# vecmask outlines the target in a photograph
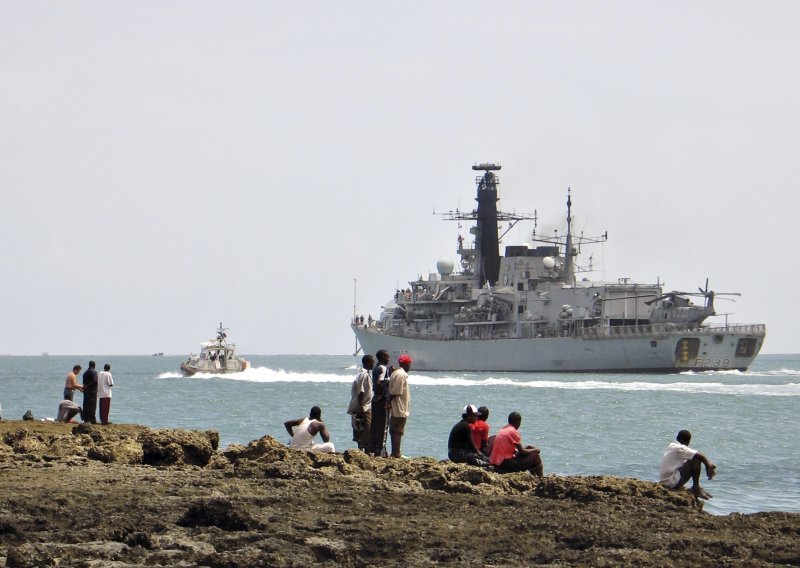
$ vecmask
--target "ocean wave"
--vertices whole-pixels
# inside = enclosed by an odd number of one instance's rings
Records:
[[[310,372],[306,373],[288,372],[282,369],[272,369],[264,367],[254,367],[241,372],[224,374],[212,373],[196,373],[190,377],[185,377],[181,373],[171,372],[160,373],[158,379],[171,379],[175,378],[188,379],[198,379],[202,380],[217,379],[265,383],[287,382],[294,383],[351,383],[354,377],[349,375]]]
[[[689,371],[681,372],[680,375],[691,376],[725,376],[748,377],[779,377],[783,376],[800,377],[800,370],[789,369],[764,370],[755,370],[741,371],[737,370]]]
[[[434,377],[421,374],[412,374],[409,379],[410,384],[420,386],[443,387],[503,387],[578,390],[604,390],[637,392],[658,391],[709,394],[764,396],[800,396],[800,383],[773,384],[741,383],[728,384],[720,382],[672,382],[668,383],[641,381],[620,382],[591,380],[579,381],[539,380],[520,380],[516,378],[501,377],[455,376]],[[164,379],[203,380],[216,379],[264,383],[336,383],[349,384],[354,379],[352,375],[312,372],[288,372],[282,369],[272,369],[264,367],[255,367],[241,372],[222,375],[209,373],[198,373],[189,378],[183,377],[180,373],[170,372],[161,373],[157,378]],[[705,376],[705,373],[695,373],[695,376]]]
[[[159,374],[157,378],[161,379],[182,378],[184,377],[181,373],[173,372],[165,372],[160,374]]]
[[[499,378],[480,380],[463,379],[455,377],[439,378],[412,376],[409,381],[413,384],[433,386],[511,386],[515,387],[570,390],[603,390],[652,392],[656,391],[734,395],[769,396],[800,396],[800,383],[772,384],[728,384],[716,382],[682,382],[666,383],[635,381],[631,382],[585,381],[560,381],[546,380],[522,381]]]

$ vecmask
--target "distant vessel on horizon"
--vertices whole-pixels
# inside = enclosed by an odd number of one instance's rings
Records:
[[[447,221],[474,221],[472,246],[458,235],[459,272],[452,261],[438,261],[436,273],[409,282],[409,288],[396,291],[376,321],[356,317],[350,326],[365,354],[386,348],[394,357],[407,353],[413,358],[415,370],[444,371],[643,372],[671,372],[733,369],[746,370],[761,350],[767,329],[762,324],[705,324],[705,319],[715,315],[714,299],[740,293],[718,293],[708,289],[708,281],[698,292],[664,291],[660,282],[654,284],[636,283],[625,277],[613,282],[579,280],[575,274],[593,270],[576,263],[582,245],[607,241],[607,234],[594,238],[572,235],[572,198],[568,196],[565,235],[544,236],[536,234],[535,216],[501,212],[497,208],[498,164],[480,164],[472,169],[483,173],[477,179],[477,209],[467,212],[456,210],[443,215]],[[522,219],[535,221],[531,241],[541,245],[533,247],[526,243],[505,247],[505,256],[500,256],[500,238]],[[498,221],[509,221],[509,230],[499,235]],[[694,305],[690,297],[703,297],[703,305]]]
[[[249,368],[250,362],[235,355],[235,344],[227,342],[227,329],[220,323],[216,337],[206,342],[201,343],[201,350],[199,355],[190,354],[189,359],[180,365],[180,370],[184,375],[189,376],[199,372],[206,373],[231,373],[244,371]]]

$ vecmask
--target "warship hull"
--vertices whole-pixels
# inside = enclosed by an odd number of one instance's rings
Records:
[[[699,329],[693,331],[679,330],[626,329],[613,330],[609,333],[579,336],[513,339],[475,340],[443,340],[417,339],[386,334],[376,327],[353,325],[353,330],[364,353],[373,354],[380,349],[386,349],[395,360],[403,352],[412,355],[414,368],[418,371],[595,372],[639,372],[666,373],[692,371],[746,370],[758,354],[765,335],[765,327],[760,324]]]

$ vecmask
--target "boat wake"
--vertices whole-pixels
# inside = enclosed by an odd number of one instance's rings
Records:
[[[521,380],[517,378],[468,376],[430,376],[412,373],[409,380],[411,385],[430,387],[505,387],[574,390],[599,390],[637,392],[682,392],[686,393],[761,396],[800,396],[800,383],[793,382],[781,384],[737,383],[729,384],[721,382],[690,382],[684,381],[664,383],[643,381],[553,380]],[[222,375],[199,373],[187,378],[175,372],[166,372],[158,375],[158,379],[173,379],[178,378],[207,380],[211,379],[265,383],[332,383],[351,384],[354,375],[345,374],[310,372],[288,372],[282,369],[273,369],[265,367],[255,367],[242,372]],[[724,372],[693,373],[697,376],[716,375],[720,377],[734,373],[747,377],[768,376],[766,377],[785,376],[777,372],[755,373]],[[788,376],[796,376],[800,374],[794,371]],[[683,376],[689,373],[674,376]]]
[[[166,372],[158,375],[158,379],[199,379],[203,380],[214,379],[267,383],[287,382],[292,383],[351,383],[354,376],[328,373],[307,372],[309,373],[289,372],[282,369],[273,369],[265,367],[254,367],[241,372],[224,374],[206,373],[196,373],[190,377],[186,377],[176,372]]]
[[[638,381],[626,382],[596,381],[564,381],[544,380],[522,381],[504,378],[474,379],[464,379],[455,377],[435,378],[420,376],[411,376],[410,383],[431,386],[459,386],[463,387],[480,386],[508,386],[530,388],[572,390],[601,390],[639,392],[673,392],[762,396],[800,396],[800,383],[772,384],[727,384],[719,382],[683,382],[663,383]]]

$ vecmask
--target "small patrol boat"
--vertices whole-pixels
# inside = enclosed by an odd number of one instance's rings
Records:
[[[221,323],[216,332],[216,338],[202,343],[199,355],[190,354],[189,359],[180,365],[181,372],[186,376],[191,376],[197,373],[210,373],[215,374],[240,372],[246,370],[250,365],[249,361],[236,356],[235,349],[235,344],[227,341],[227,330]]]

